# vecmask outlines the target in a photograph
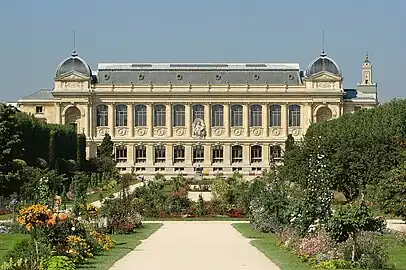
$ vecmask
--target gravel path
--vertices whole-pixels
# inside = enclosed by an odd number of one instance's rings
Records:
[[[115,263],[110,269],[113,270],[125,270],[129,269],[146,270],[187,270],[191,269],[196,270],[235,270],[239,269],[260,270],[276,270],[280,269],[258,250],[249,243],[251,239],[247,239],[231,226],[232,221],[177,221],[173,222],[167,221],[160,229],[124,257]]]

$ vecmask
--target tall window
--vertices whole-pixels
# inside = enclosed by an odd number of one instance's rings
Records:
[[[185,106],[183,105],[178,104],[173,106],[173,126],[176,127],[182,126],[181,127],[185,126]]]
[[[115,153],[116,161],[119,163],[127,162],[127,147],[125,146],[117,146],[115,150]]]
[[[165,163],[166,159],[166,155],[165,146],[163,145],[156,145],[155,148],[154,159],[154,163]]]
[[[250,125],[251,127],[255,127],[262,126],[262,106],[257,104],[255,104],[250,106]]]
[[[183,163],[185,160],[185,147],[181,145],[175,145],[173,148],[173,157],[174,163]]]
[[[262,147],[258,145],[253,145],[255,146],[251,146],[251,163],[258,163],[262,162]]]
[[[101,104],[96,107],[97,119],[97,126],[108,126],[108,106],[104,104]]]
[[[154,126],[157,127],[161,127],[166,125],[166,109],[165,105],[155,105],[154,108]]]
[[[196,104],[192,106],[193,117],[193,121],[197,118],[199,118],[203,120],[204,120],[204,106],[200,104]]]
[[[270,157],[274,159],[274,160],[278,160],[281,159],[281,151],[282,153],[281,148],[279,145],[271,145],[270,148]]]
[[[202,145],[196,145],[194,146],[193,147],[193,163],[203,163],[204,161],[204,146]]]
[[[212,116],[211,123],[213,127],[222,127],[224,124],[224,116],[223,118],[224,110],[223,105],[216,104],[218,105],[212,105]]]
[[[270,126],[273,127],[277,127],[281,126],[281,106],[279,105],[272,105],[269,107],[270,119]]]
[[[234,127],[242,127],[243,125],[243,106],[238,104],[233,104],[235,105],[231,105],[231,126]]]
[[[300,106],[298,105],[290,105],[289,108],[289,127],[300,127]]]
[[[139,104],[134,107],[134,122],[135,126],[139,127],[143,127],[147,126],[147,109],[146,105],[140,104]]]
[[[212,147],[212,162],[215,163],[222,163],[223,161],[223,146],[217,145],[216,145]]]
[[[127,105],[121,104],[120,104],[116,106],[116,126],[127,126]]]
[[[145,163],[146,161],[146,146],[144,145],[137,145],[135,149],[135,163]]]
[[[232,163],[242,163],[243,161],[243,149],[241,145],[235,145],[233,146],[232,147]]]

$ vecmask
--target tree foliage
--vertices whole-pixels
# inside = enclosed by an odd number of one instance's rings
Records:
[[[322,123],[311,125],[304,137],[303,142],[285,155],[284,166],[282,173],[286,179],[302,183],[310,172],[307,163],[311,154],[317,150],[326,153],[326,163],[328,170],[328,179],[333,189],[343,192],[348,200],[353,200],[361,194],[367,184],[377,184],[383,177],[382,173],[387,172],[405,160],[405,156],[401,150],[406,144],[406,100],[395,100],[373,109],[359,111],[353,114],[348,113],[336,119]]]

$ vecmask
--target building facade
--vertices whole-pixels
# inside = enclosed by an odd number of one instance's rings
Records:
[[[367,55],[362,66],[362,80],[354,89],[343,89],[343,75],[338,65],[323,52],[303,71],[298,64],[278,63],[239,63],[185,64],[179,63],[165,64],[143,63],[100,63],[94,72],[75,51],[57,67],[53,90],[40,90],[18,101],[18,108],[50,123],[74,125],[79,133],[84,133],[87,138],[87,157],[96,157],[98,147],[107,133],[115,143],[115,156],[121,171],[153,176],[158,172],[167,175],[176,175],[180,173],[191,176],[198,167],[202,168],[204,175],[211,176],[219,174],[228,175],[236,171],[248,176],[258,175],[274,161],[278,161],[283,155],[284,142],[290,133],[298,140],[303,136],[311,123],[325,121],[362,108],[371,108],[377,106],[377,84],[373,81],[372,66]]]

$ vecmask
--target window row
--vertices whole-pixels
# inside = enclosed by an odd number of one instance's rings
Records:
[[[165,145],[158,145],[154,147],[154,155],[153,159],[155,164],[160,163],[165,163],[167,156],[167,149]],[[211,163],[223,163],[224,159],[224,147],[220,145],[211,147]],[[205,158],[204,151],[204,146],[200,145],[192,146],[192,163],[203,163]],[[250,163],[259,163],[263,161],[262,156],[262,146],[258,145],[250,146]],[[173,148],[173,163],[185,163],[185,147],[181,145],[175,145]],[[240,145],[235,145],[231,147],[231,163],[243,163],[243,147]],[[146,146],[140,145],[135,147],[135,163],[145,163],[147,160],[147,155]],[[127,162],[127,146],[117,146],[115,152],[116,162]],[[270,160],[277,160],[281,158],[282,154],[281,146],[273,145],[269,146],[270,156]]]
[[[243,106],[239,104],[234,104],[230,106],[230,123],[232,127],[242,127],[244,123],[244,117]],[[147,106],[143,104],[134,105],[134,126],[144,127],[148,126]],[[181,104],[177,104],[172,107],[172,126],[177,127],[186,126],[185,106]],[[249,120],[250,126],[255,127],[262,126],[263,116],[262,105],[254,104],[249,106]],[[280,105],[275,104],[268,106],[269,122],[269,126],[274,127],[278,127],[282,125],[282,109]],[[216,127],[220,127],[224,126],[224,106],[220,104],[211,105],[211,126]],[[166,126],[166,106],[161,104],[153,106],[153,125],[156,127]],[[115,112],[115,126],[128,126],[128,107],[124,104],[116,105]],[[290,105],[288,108],[288,123],[290,127],[296,127],[300,126],[300,118],[301,110],[300,105]],[[108,106],[104,104],[96,106],[97,120],[97,126],[108,126]],[[192,122],[197,118],[204,119],[204,105],[198,104],[192,105]]]

